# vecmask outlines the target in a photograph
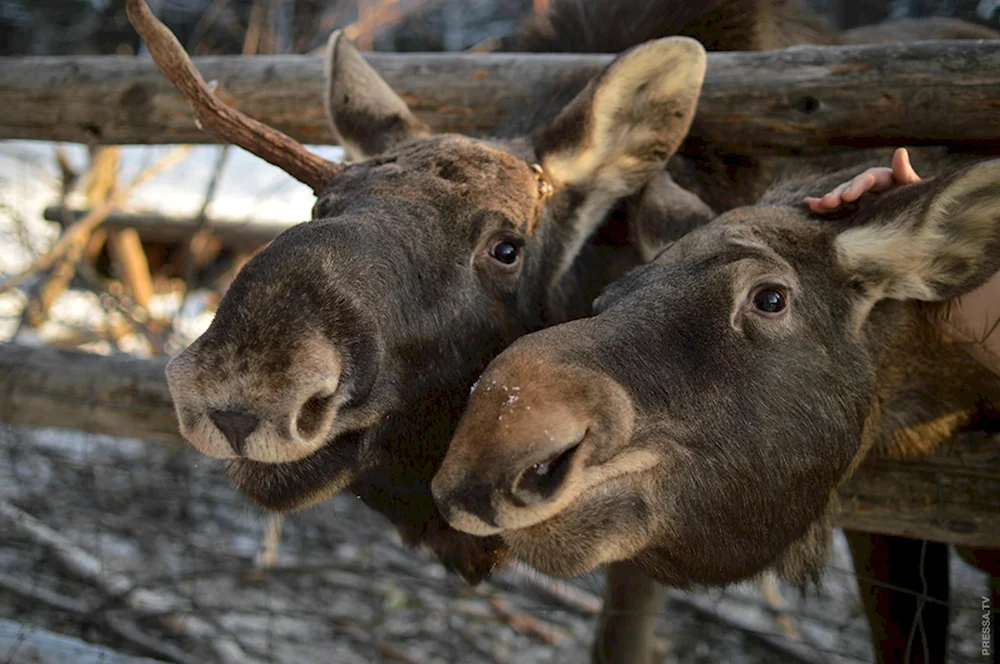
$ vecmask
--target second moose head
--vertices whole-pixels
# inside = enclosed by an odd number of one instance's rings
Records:
[[[816,219],[800,203],[803,194],[823,192],[857,172],[837,173],[774,191],[758,206],[733,210],[668,246],[657,258],[608,288],[595,304],[596,315],[525,336],[495,360],[481,378],[432,489],[453,526],[476,535],[501,535],[518,557],[547,573],[576,576],[606,562],[632,558],[647,574],[670,585],[736,582],[773,566],[796,580],[822,565],[836,490],[870,450],[916,455],[946,441],[975,415],[996,418],[1000,407],[1000,380],[959,348],[941,340],[920,308],[974,289],[1000,270],[1000,161],[988,161],[864,200],[859,210],[838,221]]]

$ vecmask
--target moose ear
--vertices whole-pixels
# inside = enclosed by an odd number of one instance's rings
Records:
[[[1000,270],[1000,159],[976,164],[948,175],[900,187],[883,194],[854,219],[855,225],[837,235],[835,246],[838,261],[848,274],[868,292],[872,301],[886,298],[931,301],[947,300],[976,288]]]
[[[328,42],[326,57],[326,109],[335,134],[351,160],[360,160],[383,152],[409,138],[429,135],[429,128],[413,114],[404,102],[366,61],[340,30],[332,34]]]
[[[644,187],[634,212],[630,217],[630,238],[644,262],[649,262],[668,245],[695,229],[715,218],[716,214],[700,197],[677,184],[668,172],[662,170]]]
[[[609,202],[635,192],[660,171],[685,138],[693,119],[706,68],[706,53],[700,43],[687,37],[669,37],[645,43],[624,52],[571,101],[551,123],[539,130],[535,137],[535,148],[545,170],[556,186],[580,187]]]

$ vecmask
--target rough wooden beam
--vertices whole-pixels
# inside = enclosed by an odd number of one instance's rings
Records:
[[[179,433],[164,373],[166,360],[146,360],[124,355],[106,356],[5,343],[0,345],[0,422],[33,427],[54,427],[169,443],[184,443]]]
[[[770,53],[713,53],[693,134],[701,141],[719,143],[741,152],[793,153],[803,149],[825,149],[832,145],[863,146],[955,142],[982,147],[1000,147],[1000,42],[944,41],[837,47],[799,47]],[[106,143],[173,143],[214,141],[194,125],[189,108],[148,59],[132,57],[0,58],[0,137]],[[606,55],[452,54],[366,54],[372,64],[434,130],[476,134],[490,131],[505,121],[507,108],[524,108],[537,84],[577,71],[592,71],[611,60]],[[218,81],[217,93],[241,110],[305,143],[333,144],[324,114],[322,58],[314,56],[232,56],[195,59],[206,79]]]
[[[906,536],[967,545],[1000,548],[1000,435],[986,436],[966,434],[931,455],[904,461],[888,460],[872,460],[862,465],[849,482],[840,490],[841,502],[838,524],[842,526],[868,532]]]
[[[122,356],[109,357],[0,343],[0,423],[38,427],[48,426],[170,443],[183,443],[177,429],[163,371],[164,360],[145,360]],[[840,492],[842,499],[838,525],[866,531],[904,535],[973,546],[1000,547],[1000,435],[989,438],[965,437],[934,455],[909,461],[875,461],[865,464]]]

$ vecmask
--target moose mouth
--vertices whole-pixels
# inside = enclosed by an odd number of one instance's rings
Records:
[[[527,530],[539,525],[543,525],[563,517],[573,520],[579,512],[587,510],[594,502],[612,499],[617,495],[624,498],[635,493],[634,487],[643,483],[646,479],[656,477],[662,463],[657,455],[643,450],[637,450],[620,455],[610,462],[587,469],[588,473],[592,472],[594,476],[581,478],[580,487],[558,511],[539,522],[507,530]],[[552,464],[566,464],[562,459],[553,459]],[[566,470],[558,470],[565,474]]]
[[[290,462],[270,463],[243,458],[226,459],[223,463],[227,474],[242,494],[262,508],[273,511],[284,512],[301,509],[331,497],[347,488],[357,478],[360,455],[365,447],[366,430],[342,433],[329,440],[312,454],[302,459]]]
[[[602,564],[633,558],[642,552],[654,537],[653,511],[648,504],[648,492],[641,488],[656,481],[660,469],[654,465],[608,477],[577,495],[566,508],[544,520],[525,527],[502,530],[497,533],[517,558],[545,573],[561,577],[578,576],[589,573]]]
[[[486,510],[494,512],[494,518],[484,519],[478,505],[466,504],[462,499],[445,511],[452,526],[461,531],[478,536],[500,535],[506,539],[516,532],[518,541],[551,536],[552,532],[577,529],[577,523],[588,520],[588,512],[595,509],[606,513],[610,504],[621,503],[626,510],[640,502],[636,489],[656,476],[661,465],[661,457],[646,450],[629,451],[599,465],[586,467],[585,443],[592,437],[588,435],[575,444],[544,460],[530,466],[518,476],[503,502]],[[617,504],[611,511],[619,510]]]

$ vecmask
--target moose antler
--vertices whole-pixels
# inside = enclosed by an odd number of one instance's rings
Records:
[[[318,196],[328,183],[343,171],[343,166],[318,157],[289,136],[246,115],[219,100],[210,89],[175,36],[152,12],[144,0],[126,0],[128,18],[145,42],[155,63],[160,71],[189,102],[200,125],[221,139],[243,148],[285,171],[293,177],[311,187]]]

